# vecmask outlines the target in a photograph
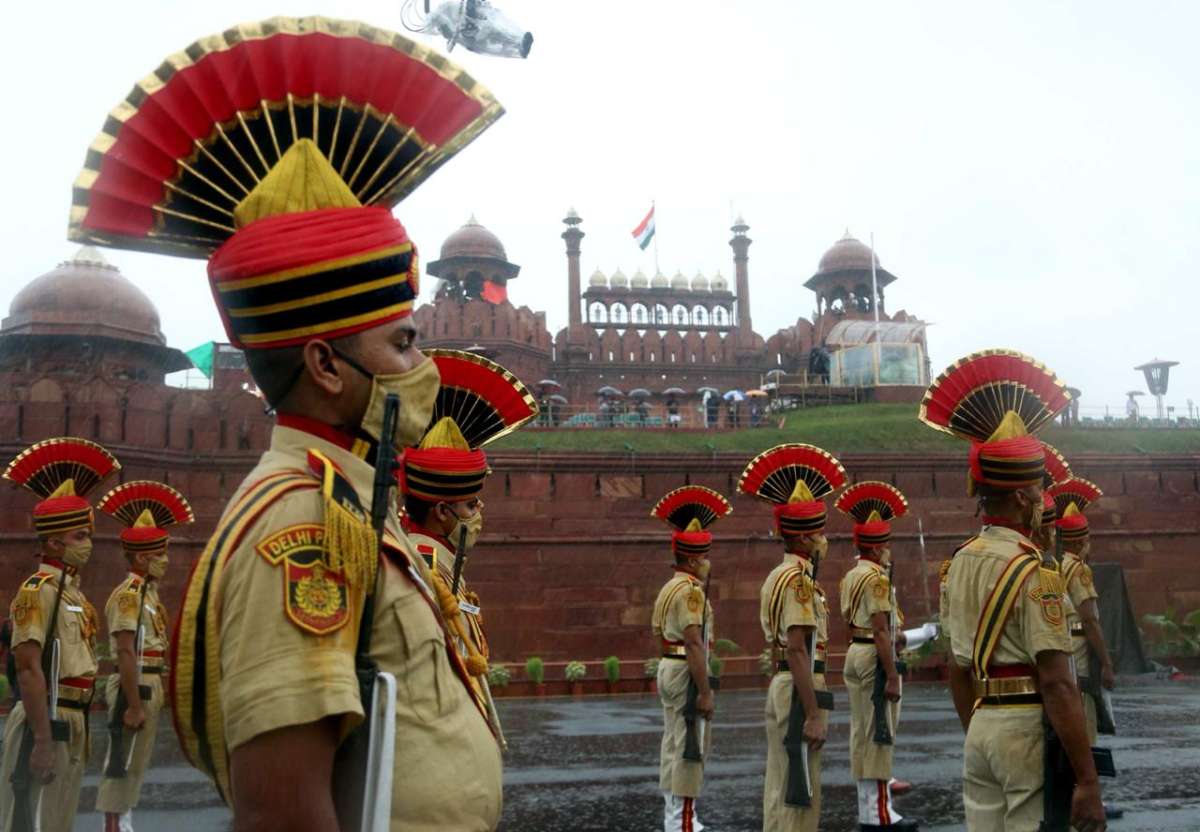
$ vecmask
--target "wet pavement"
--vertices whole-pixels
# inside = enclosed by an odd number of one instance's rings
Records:
[[[661,798],[656,788],[661,717],[657,698],[647,695],[502,700],[498,702],[510,748],[506,758],[503,832],[599,832],[661,829]],[[1200,830],[1200,683],[1122,679],[1115,698],[1119,736],[1101,739],[1113,748],[1120,777],[1105,783],[1105,798],[1127,809],[1126,818],[1109,824],[1115,832]],[[945,688],[933,684],[907,688],[895,766],[897,775],[916,784],[912,794],[896,800],[899,812],[924,820],[923,829],[945,832],[962,828],[960,780],[962,735]],[[698,810],[709,832],[760,829],[765,734],[762,725],[764,691],[737,691],[719,695],[713,747]],[[205,780],[182,761],[169,723],[164,721],[140,808],[135,814],[138,832],[186,832],[230,829],[229,815]],[[846,696],[839,690],[824,759],[824,805],[821,830],[854,830],[855,797],[849,774]],[[93,719],[95,751],[84,786],[75,832],[100,830],[100,817],[92,812],[104,742],[102,719]]]

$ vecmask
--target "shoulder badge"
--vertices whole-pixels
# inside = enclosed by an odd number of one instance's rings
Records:
[[[888,579],[885,575],[880,575],[873,584],[873,593],[876,598],[881,599],[886,599],[889,595],[890,587],[890,583]]]
[[[37,590],[40,589],[41,585],[54,577],[51,573],[45,572],[38,572],[26,579],[22,586],[23,589]]]
[[[939,582],[944,584],[947,580],[949,570],[952,564],[952,559],[946,559],[941,562],[939,569]]]
[[[1029,597],[1040,604],[1043,617],[1051,626],[1060,626],[1064,621],[1063,602],[1063,596],[1065,589],[1061,575],[1054,569],[1043,566],[1038,569],[1039,581],[1029,589]]]
[[[811,578],[802,572],[800,572],[790,581],[790,586],[794,590],[797,602],[802,603],[810,603],[813,596],[813,583]]]
[[[273,566],[284,566],[285,611],[289,619],[299,628],[315,635],[325,635],[340,629],[349,619],[348,588],[344,574],[328,565],[324,546],[325,526],[313,523],[304,523],[287,527],[270,535],[255,546],[255,551]]]
[[[136,591],[123,590],[117,593],[117,605],[118,613],[123,617],[136,617],[140,600],[140,594]]]
[[[695,587],[688,593],[687,602],[687,607],[689,612],[694,613],[700,612],[704,603],[704,598],[703,591],[697,587]]]
[[[1080,583],[1086,588],[1090,590],[1094,589],[1094,580],[1092,571],[1087,564],[1083,564],[1080,570],[1079,579]]]

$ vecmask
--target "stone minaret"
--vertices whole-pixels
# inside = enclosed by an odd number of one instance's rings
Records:
[[[750,311],[750,299],[748,275],[748,249],[752,241],[746,234],[749,228],[740,214],[731,229],[734,235],[729,244],[733,248],[736,283],[737,323],[738,328],[745,336],[753,332]]]
[[[566,242],[568,265],[568,294],[569,328],[574,328],[582,324],[581,303],[580,242],[585,235],[579,227],[582,221],[580,217],[572,206],[563,222],[568,227],[561,235]]]

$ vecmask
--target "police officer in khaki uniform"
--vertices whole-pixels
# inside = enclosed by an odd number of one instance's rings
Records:
[[[105,449],[84,439],[58,438],[36,443],[16,457],[4,472],[4,478],[25,486],[43,499],[33,508],[33,524],[39,539],[41,563],[37,572],[24,581],[11,605],[12,641],[22,697],[5,720],[0,778],[0,828],[5,832],[71,832],[89,748],[86,712],[93,699],[96,670],[95,639],[98,627],[96,612],[79,588],[79,573],[86,565],[92,552],[93,510],[85,496],[120,466]]]
[[[1048,489],[1059,515],[1054,522],[1063,550],[1061,568],[1069,602],[1067,618],[1072,638],[1075,667],[1083,697],[1089,740],[1094,745],[1097,740],[1097,703],[1089,691],[1095,690],[1094,681],[1108,691],[1114,687],[1115,679],[1112,664],[1099,619],[1098,596],[1088,561],[1091,549],[1089,524],[1083,510],[1103,495],[1100,489],[1092,483],[1081,478],[1073,477]],[[1097,658],[1098,668],[1092,668],[1092,655]],[[1091,675],[1097,671],[1100,679],[1093,680]]]
[[[483,502],[479,495],[490,471],[483,446],[521,427],[539,414],[538,406],[523,383],[498,364],[475,354],[451,350],[432,350],[426,353],[438,369],[441,381],[432,426],[416,448],[405,450],[398,471],[404,503],[403,527],[420,555],[429,566],[443,613],[455,634],[454,643],[471,679],[474,692],[488,712],[502,748],[506,746],[487,678],[489,652],[479,594],[469,589],[463,568],[483,525]]]
[[[168,616],[159,596],[159,583],[168,568],[168,527],[195,520],[190,505],[178,491],[162,483],[141,480],[121,484],[104,496],[97,507],[126,525],[119,537],[130,568],[127,576],[111,593],[104,609],[112,655],[118,671],[108,677],[106,693],[110,734],[95,808],[104,814],[104,832],[133,832],[132,810],[137,804],[156,738],[160,713],[165,701],[166,656],[170,637]],[[119,719],[122,728],[120,744],[113,742],[112,725]]]
[[[276,418],[269,449],[235,492],[188,581],[171,658],[174,715],[187,757],[212,778],[241,830],[335,829],[353,813],[351,766],[333,764],[340,744],[365,716],[355,669],[357,652],[396,679],[393,789],[381,796],[393,829],[491,830],[502,812],[500,750],[446,628],[429,570],[399,526],[394,495],[384,487],[375,504],[375,464],[385,458],[390,469],[396,449],[416,444],[428,428],[439,386],[437,367],[419,352],[411,314],[420,281],[416,248],[389,209],[504,112],[486,89],[446,60],[396,34],[351,21],[275,18],[198,40],[117,106],[77,182],[71,232],[76,240],[208,257],[208,277],[230,342],[244,351],[249,371]],[[147,143],[139,126],[168,112],[194,141]],[[394,432],[384,436],[385,403],[392,394],[401,402]],[[267,67],[266,74],[242,72],[245,66]],[[153,204],[131,204],[150,192]]]
[[[825,742],[828,716],[817,695],[826,691],[825,671],[828,612],[824,593],[816,581],[816,572],[828,546],[824,533],[827,514],[823,497],[845,484],[845,472],[839,462],[823,450],[810,445],[790,444],[772,448],[750,461],[739,480],[739,491],[774,504],[775,529],[784,545],[783,561],[767,576],[760,591],[760,620],[775,672],[768,690],[765,714],[768,747],[763,797],[764,830],[771,832],[816,832],[821,810],[821,750]],[[805,772],[790,772],[790,757],[785,747],[791,710],[799,703],[804,711],[802,737],[791,739],[805,744]],[[806,773],[809,806],[787,803],[789,780],[802,779]]]
[[[942,374],[926,392],[920,416],[928,425],[971,441],[969,489],[979,499],[984,525],[980,533],[958,549],[949,565],[942,602],[952,651],[951,691],[967,736],[964,751],[964,801],[967,828],[973,832],[1034,832],[1043,821],[1047,797],[1059,805],[1068,802],[1072,825],[1083,832],[1106,829],[1096,772],[1083,723],[1083,713],[1069,660],[1071,645],[1065,622],[1063,580],[1052,557],[1044,559],[1029,537],[1043,515],[1044,447],[1029,433],[1052,419],[1070,400],[1061,384],[1044,366],[1016,352],[993,350],[963,358]],[[1070,795],[1044,794],[1045,719],[1061,743],[1077,783]]]
[[[902,621],[891,577],[890,522],[908,512],[907,501],[899,490],[884,482],[864,481],[847,488],[839,497],[835,507],[854,518],[853,540],[858,552],[857,561],[840,583],[840,608],[851,637],[842,674],[849,694],[851,717],[850,737],[851,773],[857,785],[859,829],[867,832],[916,829],[919,825],[915,820],[901,816],[894,808],[890,787],[894,750],[900,712],[901,682],[894,649],[905,644],[899,625]],[[884,717],[887,724],[886,738],[876,736],[877,704],[874,699],[877,675],[885,674],[884,696],[888,703]]]
[[[660,589],[652,612],[651,627],[654,638],[661,646],[661,657],[657,673],[657,686],[663,709],[664,728],[660,750],[660,790],[664,799],[664,832],[699,832],[704,828],[696,813],[696,802],[702,786],[704,762],[711,748],[710,724],[715,705],[708,667],[709,650],[715,639],[715,624],[712,606],[707,597],[707,581],[711,565],[708,558],[713,536],[706,529],[717,519],[732,511],[727,499],[714,491],[699,486],[686,486],[667,493],[650,513],[672,526],[673,577]],[[689,721],[700,760],[684,757],[688,743]],[[687,713],[690,685],[695,687],[695,713]]]

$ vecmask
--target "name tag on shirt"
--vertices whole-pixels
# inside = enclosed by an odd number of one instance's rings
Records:
[[[459,603],[459,607],[462,612],[472,615],[478,615],[481,608],[466,601],[460,600]]]
[[[84,608],[81,606],[66,604],[65,609],[69,612],[80,613],[84,613]]]

